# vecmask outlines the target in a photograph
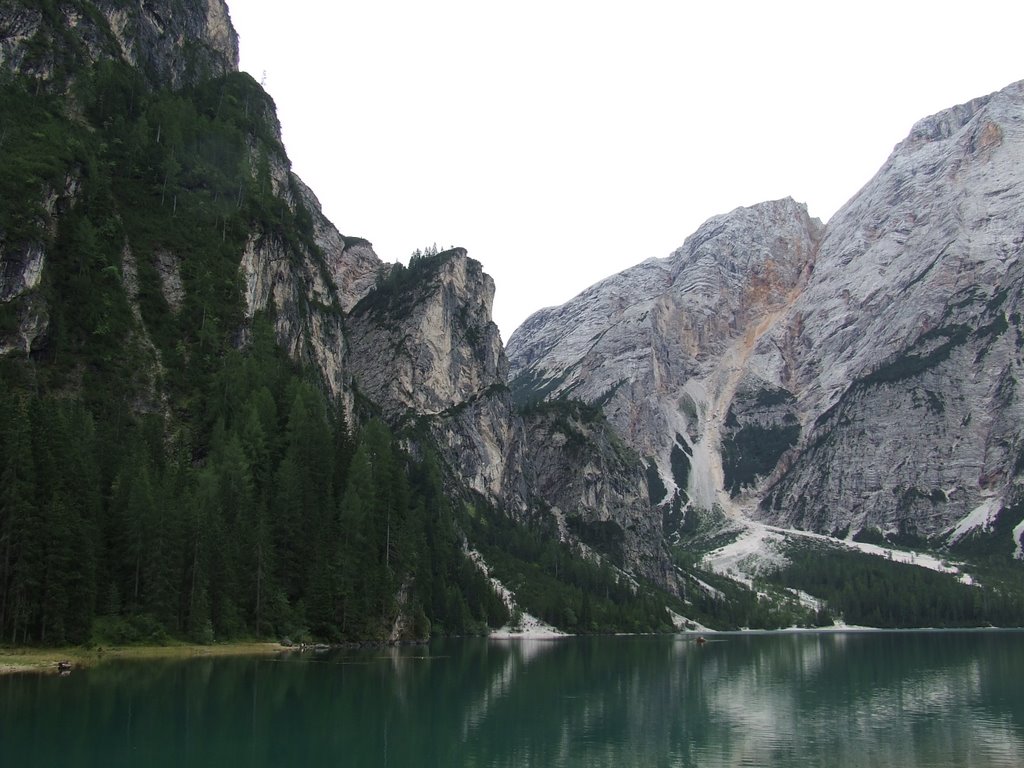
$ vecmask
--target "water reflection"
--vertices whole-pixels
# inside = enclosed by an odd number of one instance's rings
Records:
[[[30,676],[0,678],[0,765],[162,765],[613,766],[863,766],[1018,766],[1024,763],[1024,633],[889,633],[840,635],[724,636],[703,646],[681,638],[583,638],[553,641],[449,641],[422,648],[376,650],[274,659],[224,659],[183,662],[112,663],[66,678]]]

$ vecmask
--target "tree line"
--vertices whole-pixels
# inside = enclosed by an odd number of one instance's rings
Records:
[[[467,559],[451,502],[444,493],[439,463],[429,451],[416,461],[405,453],[384,423],[372,420],[352,435],[345,414],[280,358],[266,328],[249,352],[230,351],[213,381],[204,418],[190,430],[157,414],[99,422],[77,399],[21,392],[0,402],[0,639],[13,644],[156,641],[175,636],[205,642],[227,638],[285,636],[342,640],[387,639],[400,613],[407,617],[403,640],[435,633],[468,633],[505,623],[509,613],[480,571]]]
[[[793,547],[787,553],[789,564],[767,578],[774,583],[807,591],[825,600],[829,612],[849,624],[888,628],[937,627],[1018,626],[1024,611],[1024,595],[1016,575],[1016,589],[995,582],[984,588],[961,583],[956,576],[901,564],[863,553],[835,548],[825,554],[809,548]]]

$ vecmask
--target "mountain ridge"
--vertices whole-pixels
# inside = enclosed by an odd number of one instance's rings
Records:
[[[819,502],[807,493],[834,466],[863,467],[851,456],[813,463],[808,454],[821,439],[822,421],[854,384],[894,376],[893,364],[905,353],[920,367],[958,345],[964,332],[943,322],[945,293],[986,284],[984,275],[1007,278],[980,300],[961,297],[961,310],[977,304],[978,312],[966,325],[1000,338],[1007,323],[1016,324],[1017,282],[1011,275],[1020,252],[1020,222],[1012,201],[1020,199],[1021,106],[1024,82],[919,120],[875,176],[808,243],[803,275],[788,278],[788,306],[745,327],[758,336],[738,367],[729,362],[741,397],[710,398],[700,368],[670,377],[660,408],[667,415],[675,405],[692,416],[677,421],[675,441],[658,446],[616,417],[616,404],[610,413],[628,444],[653,457],[665,486],[680,485],[672,475],[671,451],[682,450],[692,469],[698,430],[706,426],[725,434],[723,449],[748,467],[740,477],[712,477],[713,494],[688,473],[686,495],[700,499],[702,508],[730,505],[722,498],[729,485],[747,508],[761,500],[758,518],[830,533],[871,527],[933,538],[948,529],[989,496],[984,487],[971,490],[968,477],[955,481],[964,500],[944,503],[949,511],[937,517],[913,498],[931,499],[954,484],[904,482],[875,496],[895,498],[895,503],[877,502],[882,511],[849,516],[809,517],[811,505],[856,506],[835,486],[817,488]],[[512,376],[526,392],[548,398],[569,394],[594,403],[622,366],[604,360],[593,365],[593,351],[619,322],[592,308],[635,290],[649,303],[662,287],[653,285],[648,273],[679,255],[679,250],[663,262],[649,260],[599,282],[564,305],[535,313],[511,335],[508,346]],[[713,217],[686,240],[692,248],[721,235],[722,217]],[[590,311],[596,320],[585,334],[592,344],[571,345],[566,340],[583,335],[568,323]],[[631,339],[635,358],[658,353],[658,343],[638,331]],[[997,468],[978,471],[1006,478],[1002,492],[1008,505],[1016,494],[1005,457]],[[756,433],[761,444],[779,442],[772,456],[748,459],[757,446],[736,444]],[[695,360],[722,345],[728,331],[691,350]],[[999,439],[1008,458],[1021,438],[1010,433]],[[914,514],[898,514],[898,505],[907,504],[929,522],[911,525]],[[643,393],[636,392],[619,408],[645,408]],[[934,383],[917,397],[938,409]],[[905,311],[909,299],[886,292],[894,282],[918,304]],[[1002,359],[1016,372],[1015,355],[1006,351]],[[657,391],[659,379],[648,378],[646,392]],[[913,267],[918,253],[931,254],[919,268]],[[798,505],[803,512],[786,514],[786,505]],[[616,393],[626,392],[629,385],[617,380]],[[664,435],[664,423],[647,429]],[[801,435],[795,440],[791,433],[798,421]],[[845,306],[862,307],[859,315]],[[777,399],[775,406],[756,405]]]
[[[1018,273],[979,265],[972,276],[1003,275],[999,290],[969,291],[972,272],[944,272],[943,261],[899,284],[926,298],[959,277],[957,300],[922,314],[930,323],[909,335],[903,363],[866,341],[852,394],[815,390],[816,347],[807,347],[802,300],[851,241],[880,261],[906,234],[882,215],[872,232],[851,212],[853,240],[841,242],[792,199],[764,202],[712,218],[667,259],[648,261],[598,284],[503,345],[490,315],[495,283],[463,248],[415,254],[408,266],[381,263],[367,239],[345,236],[324,217],[314,193],[291,171],[273,101],[251,77],[236,71],[237,44],[220,0],[173,3],[7,2],[0,4],[0,30],[21,30],[2,48],[0,132],[11,159],[0,171],[0,379],[8,396],[0,399],[0,548],[0,632],[26,643],[109,631],[122,636],[164,632],[204,639],[273,632],[306,637],[421,639],[432,632],[477,632],[507,620],[510,612],[467,553],[476,551],[531,612],[570,631],[660,630],[695,621],[706,626],[778,626],[821,621],[829,612],[794,603],[782,587],[761,594],[748,576],[715,573],[702,556],[731,537],[770,488],[772,500],[756,513],[768,521],[841,531],[813,500],[834,492],[816,457],[829,440],[855,449],[842,488],[864,482],[864,446],[849,424],[880,413],[878,392],[916,414],[911,427],[946,438],[969,410],[976,435],[966,473],[977,472],[979,445],[1005,464],[1018,448],[1018,436],[1001,419],[1016,414]],[[973,184],[986,157],[1002,163],[1019,141],[1013,95],[981,102],[922,128],[905,150],[964,144],[929,176],[924,160],[895,168],[909,178],[892,216],[924,215],[928,178],[954,175]],[[962,217],[979,252],[1002,245],[1013,263],[1017,177],[1008,170],[987,206]],[[1012,476],[992,474],[976,527],[956,526],[958,546],[988,551],[977,530],[1005,540],[1017,521]],[[895,477],[883,488],[911,512],[974,503],[968,493],[941,498],[947,486]],[[956,392],[893,385],[972,361],[989,361]],[[981,621],[964,585],[945,584],[937,621]],[[921,535],[883,510],[849,535]],[[988,419],[957,404],[980,393],[996,404]],[[1001,103],[1007,117],[976,126]]]

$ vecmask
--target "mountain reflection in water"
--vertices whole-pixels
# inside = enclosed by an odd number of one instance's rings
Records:
[[[278,766],[283,765],[464,766],[800,766],[1024,766],[1024,632],[895,633],[719,635],[703,646],[683,637],[570,638],[559,640],[451,640],[420,647],[293,655],[275,659],[207,659],[173,662],[111,662],[67,677],[25,675],[0,678],[0,765]]]

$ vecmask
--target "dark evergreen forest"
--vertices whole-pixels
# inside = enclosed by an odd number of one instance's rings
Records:
[[[400,635],[404,640],[434,633],[469,633],[505,623],[509,613],[479,570],[465,558],[452,507],[443,491],[438,464],[428,452],[420,462],[409,459],[383,424],[371,420],[353,437],[342,412],[332,409],[320,391],[290,370],[267,334],[260,333],[248,353],[228,352],[211,383],[218,394],[209,399],[202,459],[184,430],[169,431],[159,414],[99,422],[79,401],[59,396],[17,396],[3,400],[0,452],[3,467],[0,527],[0,623],[6,643],[35,643],[159,641],[180,636],[207,643],[216,639],[263,636],[330,639],[387,639],[401,607],[412,623]]]

